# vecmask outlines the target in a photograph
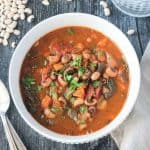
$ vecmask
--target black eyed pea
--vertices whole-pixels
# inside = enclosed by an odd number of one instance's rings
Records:
[[[91,75],[91,79],[94,81],[99,79],[100,75],[100,73],[96,71],[97,72],[95,72]]]

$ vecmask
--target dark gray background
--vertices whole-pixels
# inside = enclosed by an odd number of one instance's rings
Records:
[[[28,5],[33,9],[33,13],[35,16],[34,22],[30,24],[25,21],[20,21],[18,27],[21,31],[21,35],[17,37],[11,37],[10,41],[14,41],[18,42],[25,33],[35,25],[46,18],[57,14],[69,12],[83,12],[93,14],[99,16],[108,20],[114,24],[119,28],[125,33],[126,33],[129,27],[136,30],[138,34],[131,36],[127,36],[132,43],[136,51],[139,58],[140,59],[148,42],[150,35],[150,17],[146,18],[135,18],[125,15],[116,9],[113,4],[109,2],[111,10],[111,17],[105,17],[102,9],[99,4],[99,0],[74,0],[71,2],[67,2],[67,0],[51,0],[50,5],[46,6],[41,5],[40,0],[30,0]],[[109,135],[102,139],[88,144],[76,145],[69,145],[53,142],[49,140],[34,132],[24,121],[20,116],[17,111],[12,101],[10,108],[8,112],[8,116],[10,119],[14,127],[29,150],[84,150],[91,149],[95,146],[94,150],[117,150],[115,144]],[[15,50],[10,47],[4,47],[0,45],[0,77],[8,87],[8,69],[10,60],[12,55]],[[9,149],[7,143],[1,122],[0,123],[0,150],[5,150]]]

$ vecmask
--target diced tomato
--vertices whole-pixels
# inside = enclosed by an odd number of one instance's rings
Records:
[[[52,99],[47,95],[42,99],[41,103],[41,107],[44,109],[49,107],[52,103]]]

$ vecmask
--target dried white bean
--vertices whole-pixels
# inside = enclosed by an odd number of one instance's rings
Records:
[[[20,8],[19,10],[18,8],[18,13],[20,14],[24,13],[24,9]]]
[[[8,27],[6,28],[6,32],[11,33],[13,32],[13,29]]]
[[[16,43],[14,42],[12,42],[11,45],[12,48],[15,48],[16,47]]]
[[[8,41],[5,39],[4,38],[2,42],[4,46],[7,46],[8,45]]]
[[[28,15],[27,22],[31,23],[33,21],[34,17],[34,15],[30,15],[29,17]]]
[[[108,8],[104,8],[104,12],[105,16],[110,16],[110,9]]]
[[[8,39],[10,37],[10,33],[6,32],[4,35],[4,39]]]
[[[4,44],[2,45],[7,46],[8,44],[8,40],[11,34],[20,35],[20,30],[16,29],[15,29],[17,25],[17,20],[19,19],[24,20],[26,16],[26,14],[30,15],[27,20],[28,22],[32,22],[32,21],[34,18],[34,16],[30,14],[32,14],[32,9],[26,7],[28,0],[0,0],[0,44]],[[14,48],[16,44],[14,43],[16,42],[12,42],[11,45]],[[45,0],[43,1],[47,1],[49,0]]]
[[[50,5],[49,4],[49,1],[47,0],[42,0],[42,4],[46,6]]]
[[[23,20],[25,20],[25,14],[23,13],[20,14],[20,19]]]
[[[29,8],[25,8],[25,11],[24,12],[28,14],[32,14],[32,10]]]
[[[19,10],[20,9],[24,9],[25,7],[25,5],[18,5]]]
[[[21,0],[17,0],[16,3],[17,5],[21,5],[22,3],[22,1]]]
[[[12,23],[12,20],[10,19],[6,19],[5,22],[6,25],[8,25]]]
[[[5,31],[3,29],[0,34],[1,37],[4,37],[5,33]]]
[[[13,33],[16,35],[20,35],[20,30],[15,29]]]
[[[7,27],[9,27],[13,29],[17,26],[17,22],[15,21],[14,21]]]
[[[11,12],[17,13],[16,12],[18,11],[17,8],[13,7],[11,8]]]
[[[23,5],[24,4],[27,4],[28,0],[22,0]]]
[[[13,17],[14,20],[18,20],[19,16],[19,14],[15,14]]]
[[[129,29],[127,32],[128,35],[133,35],[137,32],[133,29]]]
[[[2,23],[1,26],[4,30],[6,27],[6,25]]]
[[[107,2],[105,1],[100,1],[100,4],[103,8],[107,8],[108,6]]]

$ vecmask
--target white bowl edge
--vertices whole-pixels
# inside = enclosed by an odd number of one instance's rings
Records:
[[[65,14],[61,14],[47,19],[38,24],[31,29],[22,39],[18,45],[13,55],[10,63],[9,72],[9,85],[11,94],[16,107],[19,112],[23,118],[28,124],[32,128],[40,134],[50,139],[63,143],[74,144],[85,143],[101,138],[105,136],[111,132],[122,123],[131,111],[135,103],[137,98],[140,85],[140,72],[139,63],[135,52],[133,47],[129,41],[123,33],[117,28],[112,24],[101,18],[92,15],[80,13],[67,13]],[[94,29],[101,32],[112,40],[120,48],[124,55],[129,67],[130,76],[131,82],[130,80],[130,85],[128,97],[125,103],[123,108],[116,118],[109,124],[103,128],[97,131],[90,134],[78,136],[72,136],[62,135],[54,132],[47,129],[41,125],[35,120],[33,118],[27,110],[23,102],[20,91],[19,83],[20,69],[22,64],[22,60],[23,60],[27,52],[30,48],[34,42],[44,35],[49,31],[65,26],[72,26],[70,25],[77,26],[86,26]],[[16,59],[17,61],[19,63],[16,63]]]

